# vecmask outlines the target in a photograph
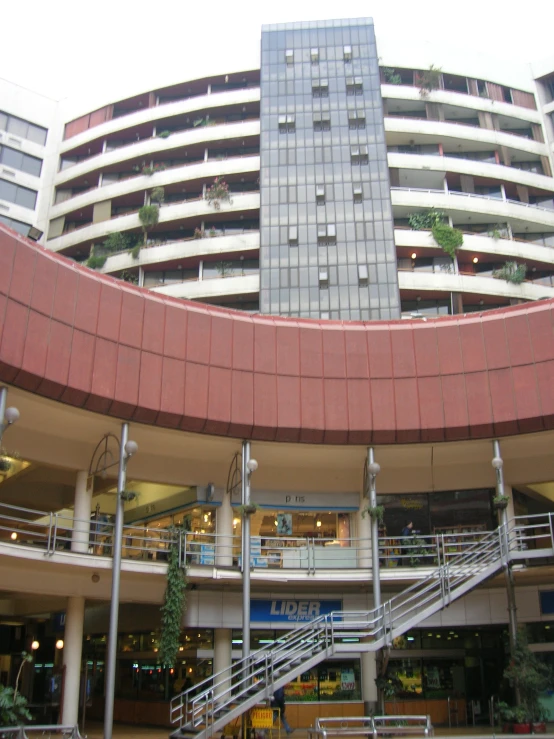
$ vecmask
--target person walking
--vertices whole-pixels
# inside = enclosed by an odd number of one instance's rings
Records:
[[[404,566],[409,566],[411,562],[410,557],[411,551],[410,547],[411,543],[411,538],[413,534],[413,522],[411,521],[407,521],[401,533],[402,539],[402,549],[403,557],[402,561]]]
[[[284,687],[281,687],[274,691],[271,703],[271,707],[279,710],[274,710],[274,723],[279,715],[282,724],[287,734],[288,735],[292,734],[294,730],[290,726],[285,716],[285,696]]]

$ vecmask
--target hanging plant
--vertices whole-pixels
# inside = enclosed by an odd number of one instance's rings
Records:
[[[417,84],[420,90],[420,96],[424,98],[428,96],[429,93],[440,88],[440,84],[442,72],[442,68],[438,68],[431,64],[428,70],[426,70],[418,75]]]
[[[256,503],[250,502],[249,504],[243,505],[239,505],[236,509],[241,517],[252,515],[258,511],[259,507]]]
[[[368,514],[372,520],[376,520],[380,524],[384,523],[384,518],[385,508],[381,504],[376,506],[369,506],[364,510],[362,512],[362,517],[365,517],[366,514]]]
[[[507,508],[509,502],[509,498],[504,495],[496,495],[493,499],[493,504],[494,508],[498,510],[502,510]]]
[[[206,191],[206,199],[210,205],[212,205],[217,210],[219,210],[222,202],[231,202],[228,187],[225,181],[218,177],[214,181],[213,185]]]
[[[443,250],[446,253],[454,260],[456,255],[456,250],[462,246],[463,242],[463,233],[458,229],[451,227],[449,224],[438,222],[431,229],[433,237],[436,242]]]
[[[162,608],[161,633],[158,657],[162,666],[169,668],[174,666],[179,651],[181,627],[183,615],[186,609],[186,569],[180,560],[179,535],[179,529],[172,527],[170,531],[171,541],[169,547],[166,591]]]
[[[516,262],[508,261],[502,268],[493,272],[493,277],[497,279],[504,279],[509,283],[518,285],[522,283],[525,279],[527,268],[526,264],[519,264]]]

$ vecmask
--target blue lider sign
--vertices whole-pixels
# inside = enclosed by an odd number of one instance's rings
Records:
[[[310,621],[320,616],[329,614],[333,611],[342,611],[342,600],[297,599],[251,600],[251,622],[276,622],[297,623]]]

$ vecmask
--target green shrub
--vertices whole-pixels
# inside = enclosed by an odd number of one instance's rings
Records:
[[[463,233],[458,229],[454,228],[447,224],[438,222],[431,229],[433,237],[438,245],[453,259],[455,258],[456,250],[463,245]]]
[[[138,259],[140,253],[141,245],[140,243],[137,243],[131,250],[130,252],[133,259]]]
[[[431,64],[428,70],[426,70],[418,76],[417,84],[420,90],[421,97],[427,97],[429,93],[440,88],[440,83],[442,72],[442,68],[438,68]]]
[[[383,75],[386,83],[396,85],[402,84],[402,80],[400,75],[395,71],[397,70],[387,67],[383,67]]]
[[[503,279],[512,284],[520,284],[525,280],[527,269],[526,264],[519,264],[514,261],[508,261],[502,268],[493,272],[493,277],[497,279]]]
[[[157,134],[157,137],[160,138],[164,139],[169,137],[171,134],[172,133],[168,130],[163,130]]]
[[[160,204],[164,201],[165,195],[165,190],[162,186],[153,188],[150,194],[150,198],[152,202]]]
[[[431,209],[425,212],[410,214],[408,218],[410,227],[414,230],[419,230],[432,229],[437,224],[443,222],[445,215],[443,212],[437,211],[435,209]]]
[[[147,234],[149,229],[158,224],[159,218],[159,206],[155,203],[150,205],[144,205],[138,212],[139,219],[142,225],[144,237],[144,245],[147,245]],[[138,250],[135,257],[133,249],[133,258],[138,258]]]
[[[109,235],[107,239],[102,243],[102,248],[106,251],[114,253],[128,250],[134,246],[136,242],[136,235],[134,234],[117,232]]]

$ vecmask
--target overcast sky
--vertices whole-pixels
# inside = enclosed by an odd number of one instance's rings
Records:
[[[554,54],[554,0],[535,0],[531,3],[511,0],[347,0],[156,0],[22,0],[10,2],[0,0],[0,76],[57,99],[74,95],[77,90],[108,94],[127,89],[145,89],[163,83],[166,74],[170,81],[216,71],[253,65],[258,61],[261,23],[367,16],[374,17],[377,36],[409,35],[467,49],[469,56],[479,49],[489,56],[516,62],[536,61]]]

